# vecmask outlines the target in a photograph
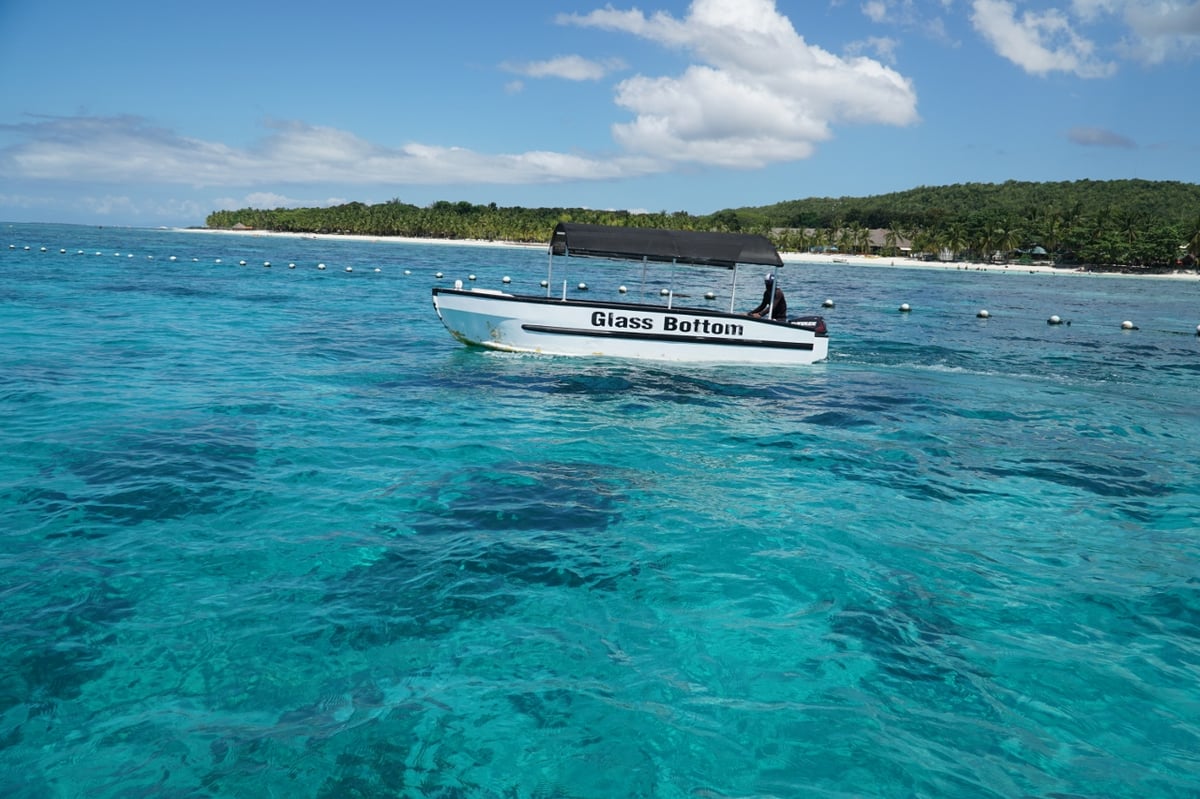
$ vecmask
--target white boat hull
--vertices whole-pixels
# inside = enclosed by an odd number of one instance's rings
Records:
[[[805,327],[705,309],[673,308],[655,305],[553,299],[483,290],[433,288],[433,305],[450,334],[465,344],[505,351],[574,356],[597,356],[700,363],[809,364],[827,358],[828,337]]]

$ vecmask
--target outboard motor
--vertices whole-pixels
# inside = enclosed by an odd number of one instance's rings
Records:
[[[811,330],[816,336],[827,336],[827,327],[822,316],[802,316],[800,317],[794,317],[788,320],[789,324],[800,327],[807,330]]]

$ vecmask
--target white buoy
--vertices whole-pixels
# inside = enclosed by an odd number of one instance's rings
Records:
[[[381,268],[377,267],[374,270],[375,273],[381,273]]]
[[[352,266],[348,266],[346,267],[345,268],[345,272],[349,273],[353,272],[353,268]]]
[[[1126,320],[1121,323],[1121,328],[1124,330],[1136,330],[1138,329],[1131,320]]]
[[[906,313],[911,311],[911,307],[908,303],[904,303],[899,306],[899,311]]]
[[[578,285],[578,290],[582,291],[586,291],[588,288],[587,284],[581,281]]]
[[[248,263],[243,259],[239,261],[239,265],[244,266]]]
[[[704,295],[706,300],[714,300],[715,298],[715,293],[711,291],[709,291]]]
[[[619,293],[623,294],[627,293],[627,287],[624,285],[620,285],[618,288]],[[1197,329],[1200,330],[1200,328]]]
[[[60,254],[65,254],[66,252],[65,248],[60,248]]]
[[[435,273],[435,277],[438,279],[442,279],[443,277],[443,273],[439,271]]]
[[[47,250],[48,249],[44,246],[40,248],[41,253],[42,252],[46,252]]]
[[[326,265],[324,263],[320,263],[317,265],[317,269],[323,271],[326,269]]]
[[[1200,325],[1197,325],[1196,332],[1196,334],[1199,338],[1200,336]]]
[[[822,304],[823,307],[828,308],[834,308],[834,301],[831,299],[826,299]]]
[[[667,296],[670,294],[670,290],[666,288],[662,288],[661,290],[660,288],[660,296]]]
[[[989,313],[985,308],[977,312],[977,318],[986,319],[990,317]]]
[[[266,269],[267,268],[271,267],[271,262],[269,261],[264,261],[263,265]]]
[[[220,258],[216,258],[215,261],[215,263],[220,264],[222,261],[222,259]]]
[[[293,262],[289,262],[288,267],[290,269],[295,269],[296,267],[295,263]]]
[[[405,269],[403,273],[406,275],[411,275],[411,270],[407,269]]]
[[[135,256],[131,253],[130,253],[126,256],[129,258],[133,258]]]
[[[548,287],[549,284],[547,280],[544,279],[540,281],[540,286],[544,288]]]
[[[177,261],[176,256],[169,256],[169,261],[173,262]],[[152,259],[154,257],[152,256],[148,256]]]
[[[1050,325],[1058,325],[1062,323],[1062,319],[1057,315],[1053,315],[1048,318],[1047,323]]]
[[[476,275],[472,273],[468,275],[468,280],[473,281],[477,280],[476,279]]]
[[[507,284],[511,283],[511,277],[506,275],[502,277],[502,283]]]
[[[147,255],[147,260],[154,260],[154,256],[152,255]]]

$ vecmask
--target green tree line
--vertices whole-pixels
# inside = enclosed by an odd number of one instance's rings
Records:
[[[684,211],[651,213],[573,208],[528,208],[441,201],[422,207],[394,200],[372,205],[355,202],[324,208],[244,209],[212,212],[205,221],[209,228],[247,227],[271,231],[531,242],[547,242],[556,223],[564,221],[628,226],[760,233],[769,236],[782,251],[798,251],[836,247],[841,251],[898,254],[903,243],[915,253],[984,261],[1015,256],[1039,246],[1058,263],[1151,268],[1173,267],[1181,261],[1193,266],[1200,253],[1200,185],[1179,182],[1134,180],[1086,181],[973,183],[915,189],[876,196],[796,199],[766,206],[725,209],[709,215],[692,215]],[[871,242],[870,230],[885,230],[883,246]]]
[[[526,242],[548,242],[555,225],[563,221],[637,227],[655,227],[681,229],[705,229],[701,217],[694,217],[684,212],[651,214],[571,208],[545,208],[499,207],[495,204],[477,205],[466,202],[439,201],[423,208],[394,199],[384,203],[369,205],[358,202],[323,208],[244,209],[212,212],[206,219],[206,227],[227,229],[240,225],[256,229],[284,232],[414,237],[439,239]]]

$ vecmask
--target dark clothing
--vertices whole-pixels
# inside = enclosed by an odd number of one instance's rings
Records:
[[[760,305],[748,313],[751,315],[766,315],[769,308],[771,313],[771,318],[776,321],[782,321],[786,320],[787,314],[787,306],[784,294],[781,289],[775,286],[774,291],[774,304],[772,309],[771,304],[771,288],[769,285],[764,291],[763,297]]]

